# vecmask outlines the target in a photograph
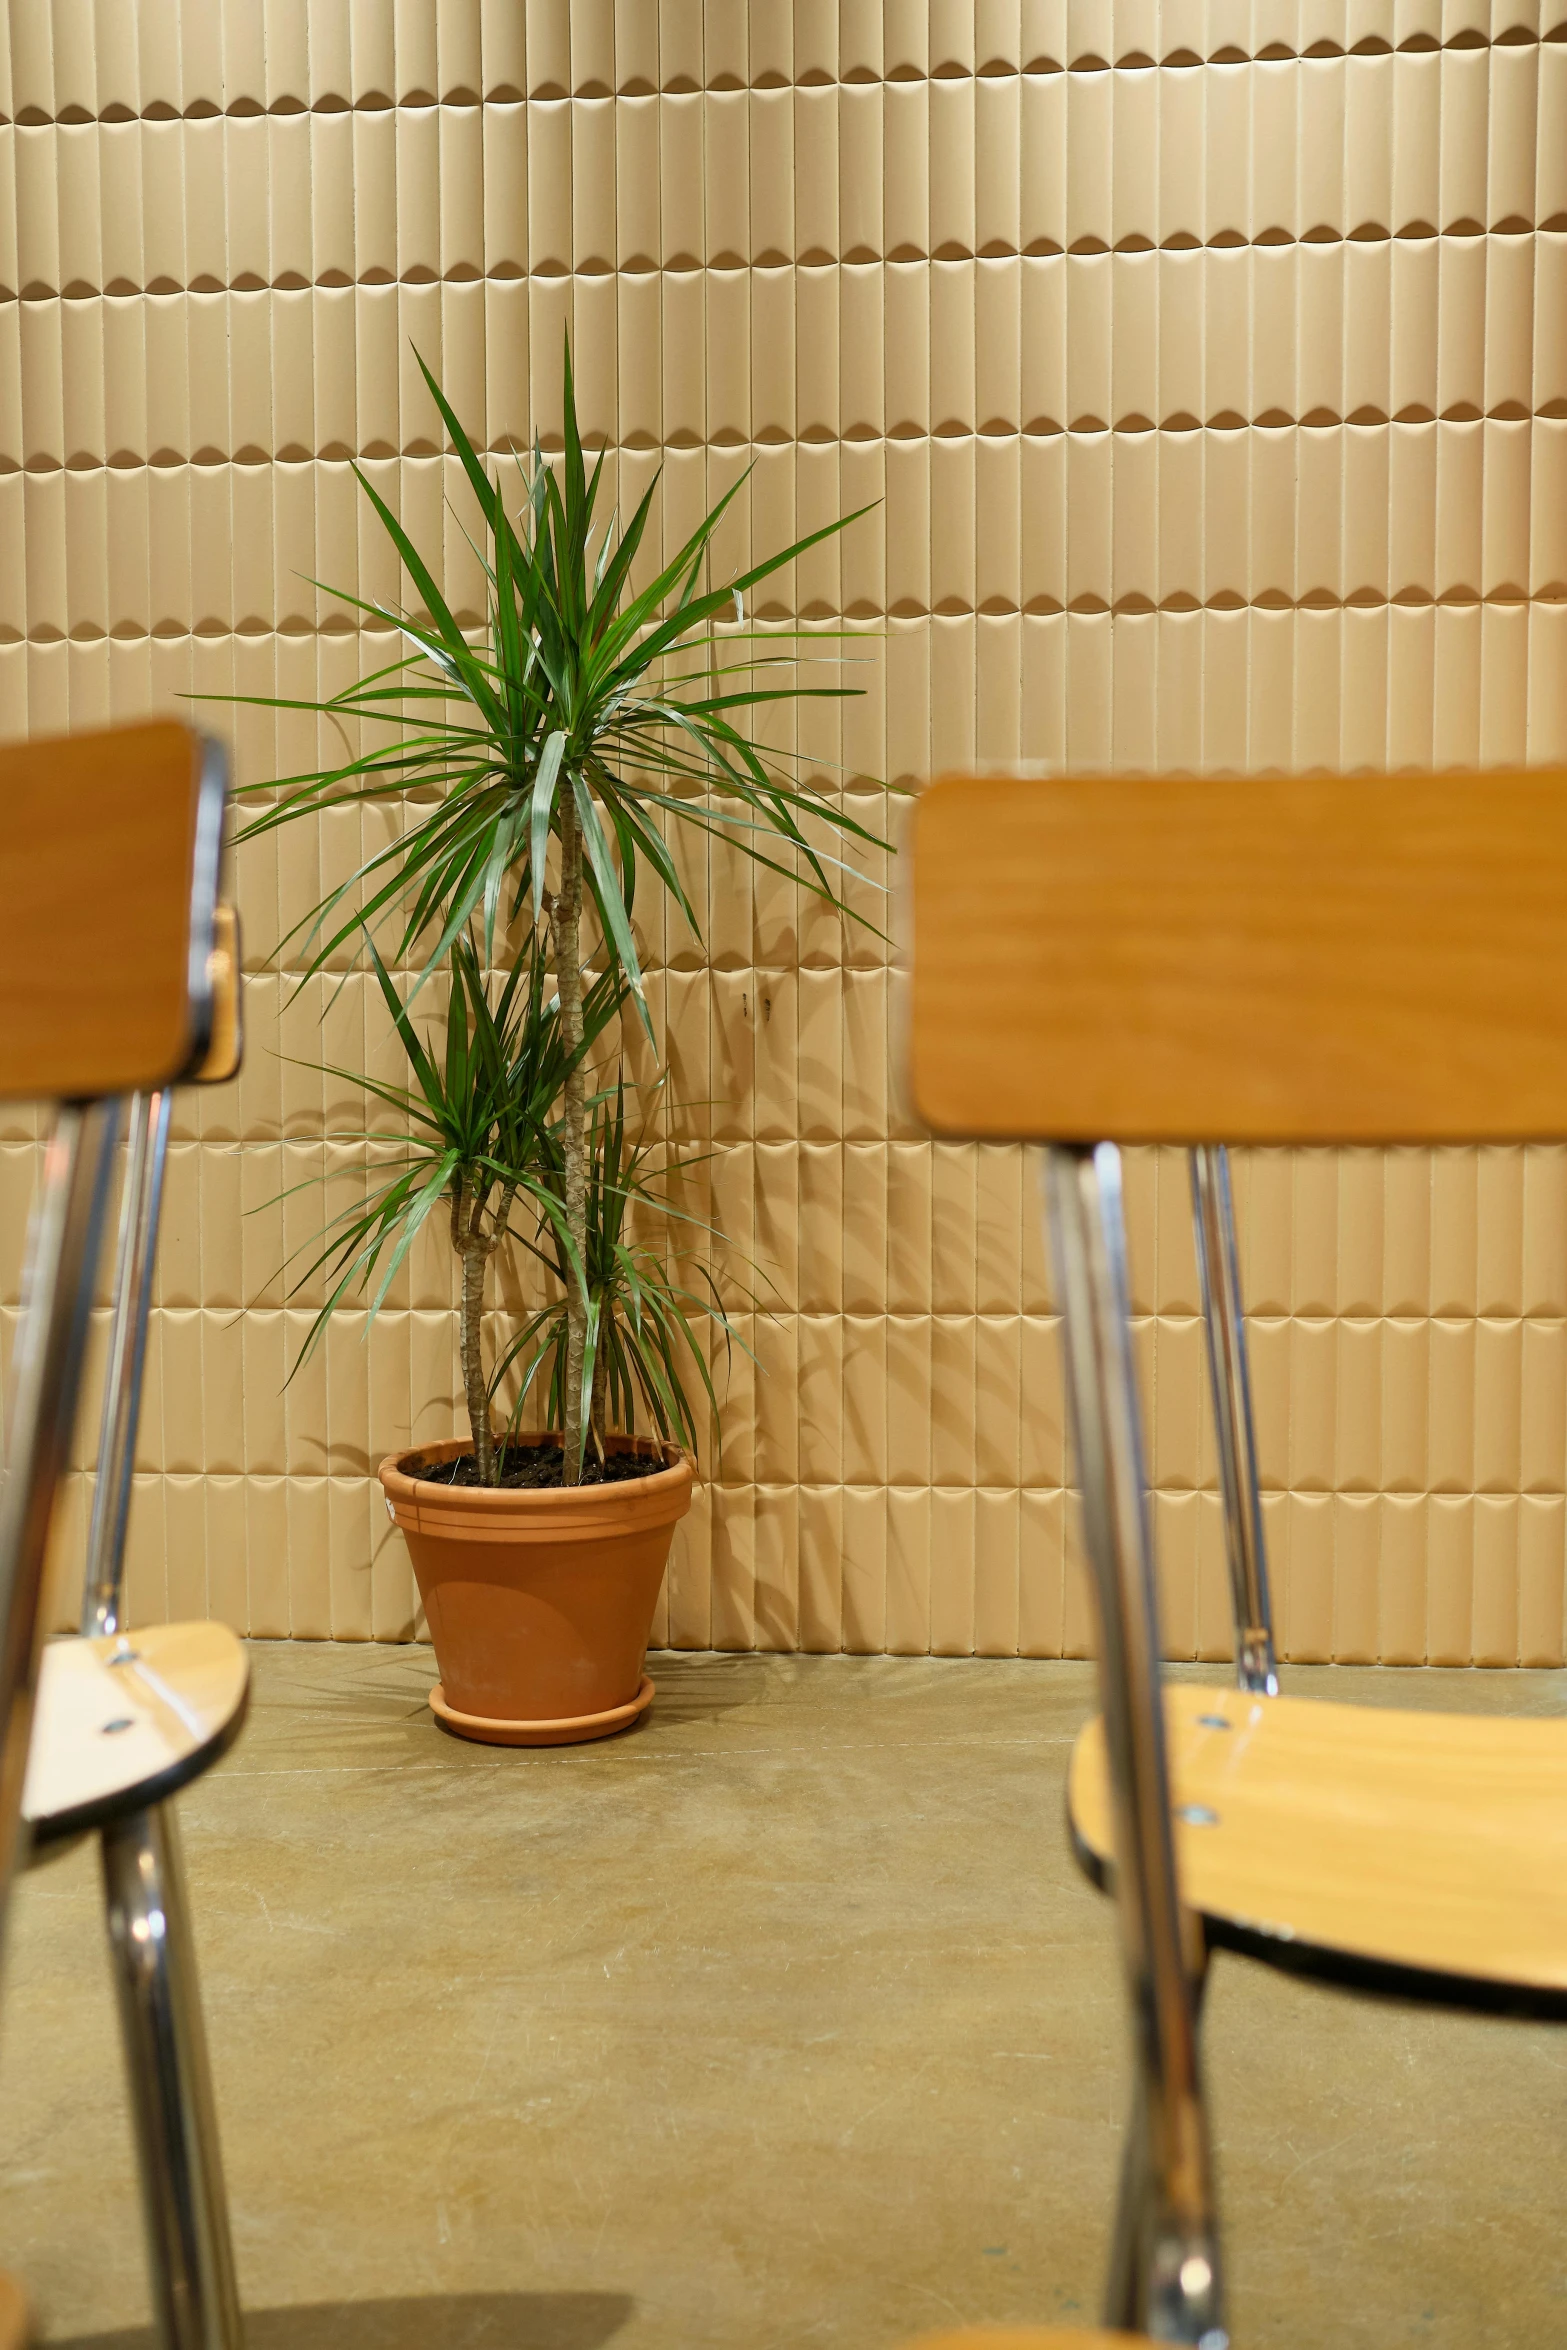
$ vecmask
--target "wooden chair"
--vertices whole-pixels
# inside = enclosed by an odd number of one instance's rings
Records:
[[[1037,1037],[1053,1030],[1057,1009],[1027,963],[1041,930],[1032,899],[1041,857],[1027,838],[1028,794],[1039,791],[1053,806],[1063,786],[1001,783],[940,783],[919,800],[910,826],[907,1055],[915,1113],[938,1132],[956,1137],[1052,1140],[1045,1164],[1048,1218],[1096,1624],[1120,1928],[1134,2038],[1134,2114],[1126,2149],[1105,2303],[1109,2329],[1224,2350],[1223,2288],[1197,2030],[1206,1949],[1199,1926],[1181,1900],[1170,1800],[1151,1539],[1132,1355],[1119,1157],[1104,1128],[1073,1121],[1038,1082]],[[1005,875],[1006,919],[984,903]],[[1047,2332],[1017,2339],[1040,2345],[1072,2339]],[[998,1068],[1010,1074],[999,1102],[991,1091]]]
[[[88,1830],[98,1830],[140,2168],[157,2329],[168,2350],[238,2350],[242,2339],[186,1896],[170,1797],[231,1745],[243,1718],[248,1678],[243,1649],[226,1627],[197,1623],[125,1635],[119,1590],[171,1084],[232,1075],[239,1056],[237,926],[215,900],[226,775],[223,753],[177,725],[158,723],[0,751],[0,890],[9,918],[0,929],[0,1098],[51,1096],[60,1102],[34,1221],[14,1376],[8,1473],[0,1493],[0,1822],[7,1860],[42,1858]],[[82,1637],[38,1649],[41,1580],[52,1500],[74,1422],[83,1337],[113,1164],[119,1097],[131,1093],[131,1136]],[[63,953],[82,905],[92,908],[92,956]]]
[[[1106,2350],[1114,2350],[1115,2345],[1148,2345],[1150,2337],[1118,2331],[987,2327],[918,2337],[906,2350],[1092,2350],[1092,2344],[1104,2345]]]
[[[1148,1959],[1136,1924],[1148,1867],[1135,1839],[1167,1767],[1175,1808],[1174,1864],[1203,1930],[1185,1979],[1200,1986],[1205,1948],[1226,1945],[1285,1967],[1469,2007],[1567,2013],[1567,1724],[1375,1711],[1275,1695],[1259,1522],[1253,1577],[1236,1551],[1257,1498],[1243,1365],[1225,1363],[1225,1318],[1242,1328],[1218,1136],[1243,1144],[1515,1142],[1567,1138],[1567,777],[1542,773],[1229,781],[948,779],[923,795],[911,820],[909,1086],[916,1112],[938,1135],[1044,1141],[1054,1262],[1087,1543],[1099,1605],[1103,1715],[1078,1740],[1068,1797],[1073,1841],[1097,1882],[1118,1885],[1135,2001]],[[1154,1619],[1151,1547],[1129,1340],[1118,1141],[1190,1145],[1208,1282],[1232,1294],[1210,1317],[1239,1625],[1260,1636],[1237,1689],[1156,1688],[1156,1659],[1116,1647]],[[1157,2246],[1165,2223],[1136,2217],[1163,2175],[1158,2116],[1143,2110],[1130,2137],[1109,2314],[1139,2321],[1137,2226]],[[1187,2091],[1200,2118],[1194,2057]]]

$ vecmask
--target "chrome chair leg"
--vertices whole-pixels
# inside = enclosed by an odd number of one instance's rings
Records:
[[[94,1637],[123,1630],[124,1556],[140,1410],[152,1282],[172,1108],[172,1089],[159,1092],[131,1096],[127,1161],[122,1196],[109,1357],[105,1378],[96,1479],[88,1540],[81,1632]]]
[[[112,1103],[62,1106],[45,1153],[41,1185],[30,1237],[24,1308],[17,1337],[0,1502],[0,1911],[21,1849],[21,1807],[36,1685],[44,1564],[53,1504],[73,1431],[92,1289],[106,1207],[118,1111]]]
[[[1243,1690],[1277,1695],[1278,1683],[1249,1374],[1249,1364],[1227,1149],[1205,1144],[1190,1151],[1190,1168],[1197,1257],[1215,1423],[1235,1633],[1237,1683]]]
[[[103,1831],[101,1864],[141,2182],[155,2322],[161,2350],[242,2350],[243,2332],[234,2271],[223,2174],[178,1831],[172,1804],[130,1815]]]
[[[1045,1156],[1047,1218],[1066,1361],[1066,1382],[1098,1630],[1099,1678],[1113,1801],[1117,1909],[1134,2023],[1137,2093],[1146,2116],[1146,2167],[1117,2238],[1127,2275],[1110,2277],[1106,2322],[1134,2325],[1160,2339],[1225,2350],[1218,2238],[1201,2082],[1196,1981],[1203,1967],[1199,1928],[1180,1905],[1172,1835],[1159,1662],[1157,1606],[1137,1391],[1132,1360],[1119,1152],[1104,1143],[1096,1148],[1052,1147]]]
[[[1141,2074],[1134,2076],[1132,2097],[1123,2142],[1105,2302],[1105,2321],[1112,2328],[1134,2333],[1142,2323],[1146,2305],[1141,2282],[1148,2272],[1152,2251],[1149,2235],[1149,2219],[1152,2207],[1148,2107]],[[1200,2038],[1203,1997],[1207,1979],[1206,1950],[1201,1970],[1193,1979],[1193,1995]]]
[[[1104,2309],[1106,2326],[1132,2334],[1139,2328],[1145,2298],[1142,2282],[1147,2272],[1149,2256],[1146,2222],[1151,2203],[1149,2170],[1148,2119],[1141,2075],[1134,2077],[1132,2098],[1123,2140]]]
[[[208,2068],[197,1970],[173,1806],[136,1813],[103,1836],[104,1882],[134,2120],[152,2287],[163,2350],[237,2350],[242,2339],[218,2136]],[[168,1088],[131,1097],[111,1328],[81,1624],[88,1637],[124,1631],[124,1563],[154,1266],[173,1097]]]

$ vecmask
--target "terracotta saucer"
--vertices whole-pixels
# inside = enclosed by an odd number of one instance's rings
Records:
[[[588,1715],[539,1720],[514,1720],[471,1715],[449,1705],[439,1682],[431,1690],[428,1701],[440,1724],[454,1734],[478,1742],[520,1746],[540,1746],[585,1742],[611,1735],[630,1726],[646,1711],[654,1696],[654,1682],[644,1673],[634,1699],[623,1705]]]

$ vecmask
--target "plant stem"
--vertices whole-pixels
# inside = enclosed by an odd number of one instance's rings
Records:
[[[607,1377],[609,1355],[607,1346],[603,1343],[608,1334],[607,1328],[601,1331],[601,1340],[595,1366],[590,1422],[595,1458],[601,1462],[605,1457]]]
[[[585,1076],[580,1059],[583,1028],[580,934],[582,904],[582,848],[571,778],[562,772],[559,801],[560,885],[551,903],[553,949],[559,998],[561,1042],[571,1065],[563,1096],[564,1213],[581,1269],[586,1270],[588,1145]],[[587,1300],[568,1266],[566,1273],[567,1340],[565,1374],[562,1483],[567,1486],[580,1484],[583,1464],[582,1396],[587,1326]]]
[[[482,1351],[482,1320],[490,1245],[482,1229],[482,1192],[473,1198],[459,1248],[462,1266],[460,1326],[460,1354],[466,1404],[470,1421],[478,1480],[484,1486],[494,1483],[496,1466]],[[454,1207],[454,1240],[457,1232],[457,1215]]]

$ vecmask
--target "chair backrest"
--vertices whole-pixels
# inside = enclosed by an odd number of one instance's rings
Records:
[[[226,772],[222,750],[175,722],[158,721],[0,750],[0,1099],[98,1100],[170,1083],[188,1074],[206,1053],[211,1033],[213,928]]]
[[[912,813],[910,1094],[918,1115],[937,1132],[984,1138],[1305,1144],[1548,1140],[1567,1136],[1567,773],[1226,780],[948,778],[924,793]]]
[[[0,750],[0,1096],[58,1102],[30,1237],[24,1304],[14,1357],[4,1475],[0,1485],[0,1903],[14,1865],[37,1665],[44,1562],[56,1490],[74,1428],[88,1315],[114,1156],[119,1095],[164,1087],[202,1063],[213,1040],[215,915],[227,766],[222,750],[175,723],[159,722]]]

